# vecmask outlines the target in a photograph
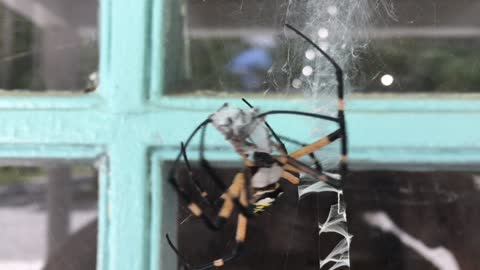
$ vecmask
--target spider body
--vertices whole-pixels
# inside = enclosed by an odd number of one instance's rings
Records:
[[[243,159],[249,170],[251,187],[249,191],[250,195],[249,205],[253,206],[253,214],[257,214],[273,203],[278,196],[282,194],[280,185],[277,182],[281,179],[284,169],[278,165],[275,159],[272,155],[273,149],[278,148],[271,139],[271,135],[263,119],[258,117],[259,110],[255,108],[243,109],[231,108],[227,102],[223,106],[209,117],[212,121],[212,125],[229,141],[235,150]]]
[[[194,267],[189,264],[176,248],[167,235],[168,243],[182,260],[183,265],[190,269],[203,270],[221,266],[237,257],[240,252],[246,237],[247,220],[272,205],[283,192],[279,180],[284,179],[294,185],[300,184],[299,175],[304,174],[308,175],[319,181],[324,181],[337,188],[341,187],[347,171],[347,138],[345,128],[343,93],[343,72],[336,62],[312,41],[290,25],[285,25],[313,46],[333,65],[336,71],[338,100],[338,112],[336,117],[297,111],[269,111],[261,113],[244,99],[242,100],[251,108],[245,109],[232,108],[226,103],[199,125],[181,146],[181,150],[170,171],[168,180],[187,204],[192,215],[200,217],[211,230],[219,230],[238,208],[237,228],[235,236],[236,245],[231,253],[209,263]],[[277,135],[270,125],[265,120],[267,116],[272,114],[283,115],[288,114],[315,118],[338,123],[338,129],[324,137],[310,144],[305,144],[289,138]],[[210,124],[221,133],[243,160],[244,167],[242,171],[237,173],[229,186],[224,183],[204,155],[205,151],[204,147],[206,128]],[[194,177],[188,159],[186,149],[193,138],[200,131],[199,157],[200,165],[208,175],[208,177],[222,193],[219,203],[210,203],[208,194],[200,181]],[[324,171],[314,152],[337,140],[341,140],[341,159],[338,168],[338,174]],[[199,203],[180,185],[176,178],[175,171],[182,157],[189,171],[190,182],[194,184],[203,201]],[[282,140],[302,146],[294,152],[288,153]],[[298,160],[304,156],[308,156],[313,160],[314,168]],[[212,207],[217,214],[213,217],[204,210],[205,205]]]
[[[231,108],[228,103],[226,103],[208,118],[212,121],[212,124],[232,145],[237,153],[242,156],[248,156],[256,152],[271,153],[273,149],[273,144],[270,139],[270,135],[263,119],[257,117],[259,110],[255,108],[247,109],[243,109]],[[256,142],[252,141],[254,138]]]
[[[282,179],[286,179],[293,184],[298,184],[300,180],[298,177],[300,172],[307,173],[321,181],[325,181],[329,182],[328,176],[318,171],[311,170],[305,171],[290,165],[286,167],[285,157],[287,157],[286,148],[280,140],[276,143],[272,140],[272,136],[278,138],[274,131],[265,121],[264,117],[259,117],[260,113],[259,109],[253,107],[244,99],[251,109],[245,109],[231,108],[227,102],[209,117],[213,125],[230,143],[238,154],[243,158],[244,164],[248,169],[250,176],[250,184],[248,190],[249,206],[254,215],[263,211],[274,203],[277,197],[283,194],[281,187],[278,182]],[[280,152],[280,155],[273,155],[274,151]],[[304,167],[308,167],[297,161],[296,165],[300,164]]]

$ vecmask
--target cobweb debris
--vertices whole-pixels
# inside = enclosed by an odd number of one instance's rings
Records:
[[[368,27],[376,20],[396,19],[391,0],[302,0],[298,1],[289,0],[286,18],[286,22],[294,26],[309,37],[337,62],[344,72],[346,94],[351,93],[352,87],[348,82],[360,71],[355,69],[355,62],[360,56],[359,52],[367,47],[369,42]],[[289,43],[288,55],[282,67],[283,71],[292,74],[292,88],[303,90],[304,95],[310,104],[312,112],[337,117],[337,82],[333,66],[307,43],[295,36],[291,36],[286,33]],[[342,239],[325,258],[320,260],[320,269],[333,270],[343,266],[350,267],[349,251],[352,235],[348,233],[345,206],[342,196],[343,192],[323,182],[314,182],[306,181],[298,188],[299,200],[310,194],[326,192],[337,192],[337,203],[330,206],[330,212],[324,223],[319,223],[319,235],[327,233],[334,233],[340,235]],[[332,144],[324,149],[323,155],[319,153],[323,168],[332,168],[337,165],[340,158],[337,144]],[[328,123],[317,122],[311,126],[313,131],[320,137],[329,129]],[[295,74],[295,70],[301,70]]]
[[[320,269],[322,269],[326,264],[330,262],[334,262],[334,266],[333,264],[328,270],[333,270],[335,269],[343,266],[350,267],[350,261],[349,254],[350,242],[346,239],[342,239],[335,247],[332,251],[325,259],[321,260],[320,261]]]
[[[348,82],[360,72],[355,64],[360,56],[360,52],[368,46],[370,39],[368,28],[374,24],[382,24],[390,20],[397,20],[391,0],[289,0],[285,22],[290,24],[309,37],[332,57],[344,71],[345,81],[345,90],[347,94],[351,92],[353,87]],[[280,65],[283,72],[289,75],[291,87],[302,90],[309,103],[313,112],[336,116],[336,88],[337,84],[333,67],[327,60],[300,38],[287,31],[285,34],[288,40],[287,56],[283,59],[284,63]],[[308,66],[312,67],[312,72],[302,73],[303,68]],[[287,87],[287,92],[291,89]]]
[[[315,182],[312,185],[310,181],[303,184],[298,187],[299,199],[301,199],[310,194],[326,192],[332,192],[337,193],[337,203],[330,206],[330,210],[325,222],[319,224],[319,235],[327,233],[334,233],[342,236],[342,239],[338,243],[326,257],[320,260],[319,264],[321,269],[333,270],[343,266],[350,267],[350,255],[349,253],[352,235],[348,233],[345,204],[342,198],[343,191],[335,188],[323,182]],[[325,266],[331,262],[335,263],[328,268]]]

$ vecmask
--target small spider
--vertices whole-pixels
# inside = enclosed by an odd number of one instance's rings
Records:
[[[287,24],[285,25],[299,35],[320,52],[334,67],[336,71],[338,102],[338,112],[336,117],[297,111],[275,110],[262,113],[247,101],[242,99],[250,108],[246,109],[231,108],[228,104],[224,104],[219,110],[212,114],[195,129],[185,142],[181,144],[181,150],[170,171],[168,177],[169,181],[188,205],[188,208],[193,215],[201,218],[210,229],[219,230],[231,216],[235,208],[239,209],[236,234],[236,245],[232,253],[206,264],[198,266],[191,266],[181,255],[167,235],[167,242],[182,260],[184,265],[189,269],[202,270],[221,266],[237,257],[246,237],[247,220],[259,214],[266,208],[272,205],[279,196],[283,193],[279,182],[282,178],[294,185],[299,185],[299,174],[305,174],[319,181],[323,181],[337,188],[341,187],[344,181],[347,170],[347,138],[345,128],[343,92],[343,72],[337,63],[310,39],[293,27]],[[192,177],[192,172],[186,152],[186,148],[192,139],[200,130],[200,142],[199,149],[201,166],[206,172],[223,194],[220,199],[220,206],[216,217],[212,218],[204,212],[200,204],[196,203],[193,199],[178,183],[175,172],[182,157],[188,169],[190,177],[201,197],[205,199],[208,195],[205,189],[196,179]],[[316,118],[334,122],[338,124],[338,129],[332,133],[310,144],[304,144],[292,139],[277,135],[265,119],[269,114],[289,114]],[[231,185],[227,187],[204,156],[204,142],[206,129],[209,123],[223,135],[230,143],[243,160],[244,169],[235,175]],[[338,139],[341,141],[341,159],[337,174],[323,171],[320,163],[315,156],[314,152]],[[282,140],[295,144],[303,146],[289,154]],[[315,163],[313,168],[297,159],[308,155]]]

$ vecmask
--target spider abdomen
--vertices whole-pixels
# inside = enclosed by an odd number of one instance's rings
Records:
[[[253,188],[263,188],[278,182],[281,177],[284,170],[282,167],[276,164],[272,164],[271,167],[260,167],[252,177],[251,180],[251,184]]]

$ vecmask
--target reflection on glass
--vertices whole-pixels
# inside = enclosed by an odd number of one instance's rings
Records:
[[[167,1],[166,56],[165,90],[169,94],[193,93],[212,94],[223,92],[272,93],[291,93],[300,95],[305,92],[316,91],[309,88],[320,88],[322,92],[332,87],[328,81],[331,73],[324,72],[323,60],[316,59],[312,50],[283,28],[284,23],[291,23],[315,40],[320,47],[337,59],[345,70],[352,90],[360,93],[453,92],[479,92],[480,65],[477,53],[480,43],[480,27],[477,15],[480,7],[476,1],[468,0],[453,2],[438,0],[431,1],[349,0],[336,1],[328,0],[295,1],[279,0],[255,1],[230,1],[209,0],[205,1]],[[304,66],[313,64],[311,73],[305,74]],[[327,81],[324,89],[321,81]]]
[[[31,90],[35,91],[56,90],[82,90],[90,86],[91,77],[97,69],[97,9],[97,0],[77,1],[44,0],[24,1],[1,0],[0,5],[0,89],[7,90]]]
[[[94,269],[96,252],[97,180],[96,171],[91,165],[57,164],[51,164],[39,166],[28,162],[23,165],[16,162],[14,166],[0,166],[0,227],[2,231],[0,238],[0,269],[25,270],[44,270],[66,269],[67,264],[72,269]],[[79,268],[73,266],[84,266]]]
[[[365,270],[377,269],[400,270],[477,270],[480,241],[477,231],[480,221],[480,217],[477,212],[480,201],[480,175],[476,173],[462,172],[353,171],[349,177],[344,190],[344,198],[347,205],[348,233],[353,235],[350,253],[350,269]],[[248,220],[247,238],[239,258],[225,264],[225,269],[290,269],[307,270],[332,269],[336,260],[326,260],[333,250],[342,251],[342,236],[324,229],[327,224],[338,226],[330,210],[331,201],[336,201],[336,193],[313,193],[300,199],[298,188],[286,182],[281,184],[285,193],[260,215]],[[166,183],[168,196],[163,198],[163,208],[168,210],[163,219],[167,223],[165,232],[174,235],[174,242],[190,265],[199,265],[230,253],[235,245],[234,237],[237,220],[233,217],[221,231],[211,231],[200,218],[192,216],[182,199],[170,196],[174,192]],[[213,198],[221,195],[204,170],[197,168],[194,173]],[[218,176],[229,183],[238,170],[234,168],[216,169]],[[195,189],[185,170],[179,170],[180,183]],[[176,256],[163,238],[161,242],[165,249],[167,261]],[[343,266],[336,269],[345,270],[349,267]],[[211,208],[204,204],[205,211]],[[324,263],[320,269],[321,259]],[[338,231],[344,230],[339,226]]]

